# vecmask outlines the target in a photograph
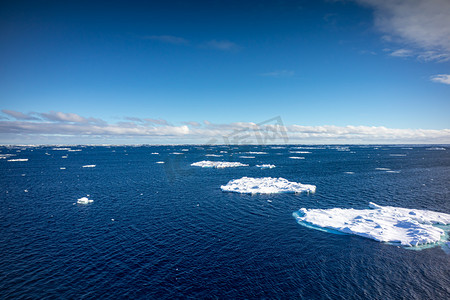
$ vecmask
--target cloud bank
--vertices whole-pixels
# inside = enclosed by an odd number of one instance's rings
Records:
[[[265,143],[269,144],[286,143],[308,143],[323,144],[338,143],[342,144],[349,143],[365,144],[376,143],[436,143],[445,144],[450,143],[450,129],[433,130],[429,129],[398,129],[379,126],[340,126],[326,125],[320,126],[284,125],[280,122],[265,122],[258,124],[250,122],[242,122],[223,124],[217,124],[206,121],[202,123],[190,121],[184,122],[180,125],[172,125],[165,120],[160,119],[124,117],[122,122],[110,123],[97,118],[85,117],[76,114],[51,111],[47,113],[31,113],[27,114],[10,110],[3,110],[5,117],[0,120],[0,143],[5,144],[30,143],[36,144],[69,143],[126,143],[131,144],[146,143],[150,144],[165,143],[205,143],[222,144],[226,143],[245,144]]]
[[[375,28],[385,34],[384,40],[395,42],[402,45],[401,49],[393,50],[391,55],[404,57],[406,53],[409,56],[415,55],[418,59],[426,61],[450,61],[450,1],[446,0],[353,0],[356,2],[374,10],[375,22]],[[406,45],[412,49],[404,49]]]

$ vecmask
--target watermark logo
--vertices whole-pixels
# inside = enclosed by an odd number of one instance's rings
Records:
[[[224,135],[220,137],[211,139],[205,144],[209,146],[214,145],[265,145],[279,143],[287,144],[289,141],[286,129],[280,116],[277,116],[256,124],[247,124],[238,129],[233,130],[230,134]],[[194,171],[191,167],[186,165],[185,157],[186,153],[181,154],[183,155],[169,154],[166,159],[164,166],[168,181],[172,181],[176,180],[177,176],[189,176],[189,173]]]

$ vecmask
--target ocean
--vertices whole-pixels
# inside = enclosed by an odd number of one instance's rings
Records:
[[[216,299],[280,299],[450,299],[450,254],[439,246],[418,250],[347,234],[334,234],[301,226],[292,215],[301,208],[312,209],[344,208],[367,209],[370,201],[379,205],[428,210],[450,214],[450,148],[446,146],[401,145],[389,146],[344,145],[340,146],[274,145],[218,145],[142,146],[0,146],[0,298],[5,299],[171,299],[175,298]],[[317,186],[315,193],[243,194],[222,191],[221,186],[245,176],[258,178],[273,177]],[[225,168],[203,168],[190,165],[203,160],[238,162],[249,166]],[[82,196],[94,201],[86,204],[76,203]],[[274,164],[274,168],[260,169],[258,164]]]

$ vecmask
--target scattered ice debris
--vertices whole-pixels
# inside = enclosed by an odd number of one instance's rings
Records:
[[[221,157],[224,155],[212,154],[207,154],[204,156],[211,157]]]
[[[432,211],[385,206],[381,206],[371,202],[368,206],[372,209],[345,209],[341,208],[323,209],[307,209],[303,208],[293,214],[299,224],[315,229],[331,232],[336,231],[349,234],[353,234],[383,242],[398,244],[409,247],[436,243],[441,242],[445,235],[445,230],[432,225],[450,225],[450,214],[440,213]]]
[[[71,150],[71,148],[52,148],[52,150],[56,150],[63,151]]]
[[[437,151],[435,150],[439,151],[443,151],[447,149],[443,147],[431,147],[429,148],[424,149],[427,150],[433,150]]]
[[[93,200],[87,198],[87,197],[83,197],[77,200],[78,205],[79,204],[88,204],[93,202]]]
[[[266,152],[254,152],[250,151],[248,152],[244,152],[247,154],[256,155],[254,154],[259,155],[269,154]]]
[[[81,167],[85,168],[93,168],[97,166],[95,165],[85,165]]]
[[[83,150],[80,149],[69,149],[68,152],[79,152]]]
[[[290,153],[297,154],[309,154],[312,152],[306,151],[289,151]]]
[[[220,151],[220,153],[228,153],[228,151]]]
[[[261,165],[256,165],[256,167],[258,167],[262,169],[268,169],[275,168],[276,166],[272,164],[263,164]]]
[[[253,194],[258,193],[262,194],[283,193],[288,193],[315,192],[317,186],[311,185],[298,183],[289,181],[283,178],[278,178],[266,177],[260,178],[242,177],[242,178],[229,181],[226,185],[221,186],[222,191],[230,192],[243,193]]]
[[[29,160],[27,159],[10,159],[6,161],[13,162],[25,162]]]
[[[150,154],[154,155],[159,155],[159,153],[157,152],[154,152]]]
[[[159,161],[155,163],[159,164],[164,164],[166,162],[162,161]]]
[[[256,157],[252,156],[238,156],[241,158],[253,159]]]
[[[387,170],[386,173],[400,173],[400,171],[392,170]]]
[[[182,149],[181,151],[185,152],[190,150],[188,149]]]
[[[299,157],[298,157],[293,156],[288,158],[292,159],[305,159],[305,157]]]
[[[243,164],[239,162],[229,162],[209,161],[199,161],[201,162],[196,162],[191,164],[191,166],[195,166],[205,168],[222,168],[235,167],[239,167],[248,166],[248,164]]]

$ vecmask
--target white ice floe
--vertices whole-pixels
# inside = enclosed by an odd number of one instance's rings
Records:
[[[68,152],[79,152],[83,150],[80,149],[69,149]]]
[[[85,168],[93,168],[97,166],[95,165],[85,165],[81,167]]]
[[[356,174],[354,172],[348,171],[343,173],[347,174]]]
[[[176,152],[174,152],[170,154],[177,155],[181,155],[185,153]]]
[[[60,170],[65,170],[67,168],[65,167],[60,167]]]
[[[204,156],[211,157],[221,157],[224,155],[216,154],[207,154]]]
[[[244,152],[247,154],[256,155],[260,155],[269,154],[266,152],[256,152],[248,151],[250,152]]]
[[[238,156],[241,158],[253,159],[256,157],[252,156]]]
[[[162,161],[159,161],[155,163],[159,164],[164,164],[166,162]]]
[[[395,157],[405,157],[408,155],[404,154],[391,154],[388,156]]]
[[[29,160],[27,159],[10,159],[6,161],[13,162],[24,162]]]
[[[298,157],[293,156],[288,158],[292,159],[305,159],[305,157],[299,157]]]
[[[66,151],[71,150],[71,148],[52,148],[52,150]]]
[[[87,198],[87,197],[83,197],[77,200],[78,205],[79,204],[88,204],[93,202],[93,200]]]
[[[248,164],[243,164],[239,162],[230,162],[210,161],[199,161],[201,162],[196,162],[191,164],[191,166],[195,166],[205,168],[222,168],[237,167],[241,167],[248,166]]]
[[[389,171],[392,169],[387,168],[383,168],[379,167],[381,168],[375,168],[375,170],[385,171]]]
[[[424,149],[427,150],[437,150],[440,151],[438,150],[443,151],[447,149],[443,147],[442,147],[432,147]]]
[[[67,156],[63,156],[60,158],[64,158],[64,159],[69,157]]]
[[[295,182],[291,182],[283,178],[278,178],[266,177],[260,178],[242,177],[242,178],[229,181],[226,185],[221,186],[222,191],[230,192],[243,193],[253,194],[257,193],[261,194],[284,193],[288,193],[315,192],[316,186],[313,185],[303,184]]]
[[[372,209],[345,209],[341,208],[323,209],[307,209],[303,208],[293,214],[299,224],[312,228],[327,231],[327,230],[336,231],[348,234],[353,234],[383,242],[398,244],[405,246],[416,246],[436,243],[441,242],[445,235],[445,231],[441,228],[434,226],[438,224],[445,225],[450,224],[450,214],[440,213],[431,211],[387,206],[381,206],[370,202],[369,207]]]
[[[289,151],[290,153],[297,154],[309,154],[312,152],[306,151]]]
[[[154,155],[159,155],[159,153],[157,152],[154,152],[150,154]]]
[[[256,167],[258,167],[262,169],[268,169],[266,168],[272,169],[270,168],[275,168],[276,166],[272,164],[264,164],[260,165],[256,165]]]

